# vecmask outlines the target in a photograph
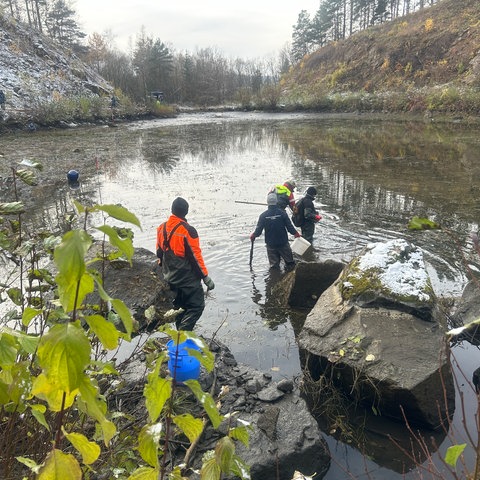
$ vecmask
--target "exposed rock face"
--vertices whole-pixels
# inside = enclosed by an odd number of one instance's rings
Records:
[[[311,309],[315,304],[320,296],[338,277],[344,268],[345,264],[332,260],[327,260],[323,262],[304,262],[298,263],[295,269],[295,280],[291,287],[287,297],[289,305],[296,308]]]
[[[332,376],[338,385],[358,401],[371,407],[383,415],[403,421],[402,409],[410,423],[436,429],[448,412],[453,415],[454,405],[454,392],[452,376],[445,357],[446,342],[445,335],[445,324],[435,312],[435,302],[423,261],[417,249],[403,241],[394,241],[388,244],[369,246],[363,255],[353,261],[346,271],[320,298],[308,316],[298,338],[304,363],[314,378],[325,373]],[[403,280],[412,287],[408,290],[402,287],[399,295],[392,277]],[[371,256],[373,251],[383,254],[373,262]],[[355,279],[360,279],[355,286]]]
[[[249,448],[245,447],[241,442],[236,442],[236,452],[250,468],[252,480],[266,480],[271,479],[290,480],[296,470],[312,475],[317,472],[316,478],[322,478],[329,468],[330,462],[329,452],[316,421],[309,412],[305,401],[300,397],[299,390],[293,379],[285,379],[277,383],[273,382],[268,374],[257,371],[246,365],[238,364],[227,348],[214,341],[210,346],[211,351],[215,353],[215,373],[207,374],[202,367],[199,381],[203,390],[211,392],[215,400],[219,402],[221,414],[237,412],[234,416],[224,422],[216,432],[209,426],[204,433],[192,462],[192,467],[199,468],[201,464],[201,457],[206,450],[214,449],[217,440],[239,421],[248,423],[253,427],[249,432]],[[135,415],[141,418],[145,417],[142,394],[146,373],[145,365],[140,357],[128,364],[122,375],[124,386],[118,394],[119,398],[129,397],[125,406],[136,410]],[[174,463],[180,463],[184,452],[184,448],[179,448]],[[188,393],[188,389],[184,387],[184,393]],[[126,409],[125,413],[132,413]],[[191,478],[197,478],[194,474]]]
[[[66,96],[91,96],[106,95],[113,91],[113,87],[92,69],[82,62],[77,56],[58,45],[51,39],[13,20],[5,13],[0,13],[0,87],[6,94],[6,110],[3,114],[15,118],[28,118],[29,112],[32,106]]]

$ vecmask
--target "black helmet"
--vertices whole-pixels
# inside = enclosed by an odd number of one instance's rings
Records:
[[[314,197],[317,195],[317,191],[315,187],[311,186],[312,187],[308,187],[307,192],[306,190],[307,195]]]
[[[171,210],[173,214],[181,218],[183,218],[188,214],[189,206],[188,202],[184,199],[180,197],[178,197],[173,201],[172,205]]]

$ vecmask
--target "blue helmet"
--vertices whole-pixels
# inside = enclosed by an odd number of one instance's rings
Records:
[[[78,181],[79,176],[79,172],[75,170],[69,170],[67,174],[67,178],[69,182],[74,182]]]

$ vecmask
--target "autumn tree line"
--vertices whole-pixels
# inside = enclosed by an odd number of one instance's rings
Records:
[[[179,52],[159,39],[150,35],[142,28],[127,52],[118,50],[111,35],[107,32],[103,34],[95,33],[87,37],[82,31],[76,18],[76,12],[69,0],[0,0],[0,7],[3,12],[60,42],[80,56],[119,91],[139,103],[152,98],[152,92],[163,91],[165,102],[201,105],[214,105],[234,101],[247,104],[256,97],[260,96],[277,84],[282,74],[308,54],[330,42],[345,38],[358,31],[432,5],[440,0],[320,0],[318,11],[311,17],[305,9],[299,13],[297,23],[293,25],[292,44],[287,43],[279,52],[276,58],[255,59],[229,58],[213,47],[199,49],[194,52],[183,51]],[[270,103],[277,101],[273,96]]]
[[[407,15],[416,11],[434,5],[438,0],[320,0],[319,8],[312,18],[306,10],[301,10],[296,24],[293,29],[290,57],[294,63],[300,61],[305,55],[314,51],[333,41],[344,39],[356,32],[364,30],[372,26],[396,19]]]

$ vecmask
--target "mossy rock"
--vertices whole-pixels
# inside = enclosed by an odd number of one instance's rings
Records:
[[[382,243],[369,244],[358,257],[353,260],[344,271],[340,279],[340,289],[343,299],[363,307],[377,307],[392,308],[408,312],[430,322],[433,318],[433,311],[437,302],[424,261],[421,249],[402,239],[396,239]]]

